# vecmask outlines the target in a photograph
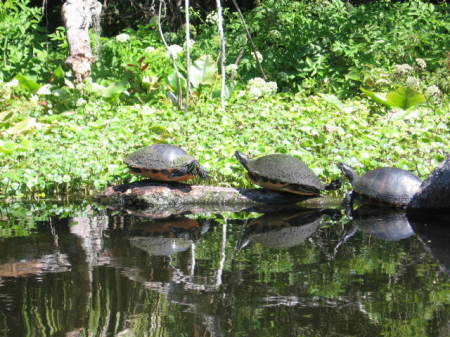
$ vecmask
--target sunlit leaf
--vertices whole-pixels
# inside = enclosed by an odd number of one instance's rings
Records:
[[[217,66],[213,58],[209,55],[203,55],[195,61],[193,65],[191,65],[189,69],[190,71],[190,81],[195,88],[202,84],[213,84],[217,75]]]
[[[178,79],[175,70],[168,75],[167,80],[169,85],[173,90],[174,91],[178,92]],[[184,91],[186,87],[186,80],[180,73],[179,76],[179,81],[181,82],[181,86]]]
[[[401,108],[405,110],[409,108],[422,103],[426,101],[426,99],[424,95],[408,87],[401,87],[397,89],[388,93],[386,97],[387,102],[390,106],[397,107]]]
[[[7,130],[6,129],[6,133],[14,135],[19,135],[24,132],[36,127],[37,123],[36,124],[36,119],[32,117],[29,117],[25,119],[16,124],[12,127]]]
[[[390,107],[391,107],[389,103],[387,102],[385,93],[376,93],[363,88],[360,88],[360,90],[370,98],[376,102],[387,106]]]
[[[40,87],[40,85],[34,80],[28,76],[24,76],[24,75],[19,74],[14,77],[18,80],[18,81],[21,88],[31,93],[33,93],[37,91]]]
[[[59,66],[54,70],[53,74],[55,78],[63,78],[64,76],[64,71],[62,67],[60,66]]]

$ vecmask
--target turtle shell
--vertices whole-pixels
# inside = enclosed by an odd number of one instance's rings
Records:
[[[125,160],[125,162],[133,173],[145,176],[155,180],[170,181],[180,181],[189,179],[195,176],[196,171],[189,167],[194,166],[199,167],[198,162],[184,150],[177,146],[166,144],[154,144],[138,150],[129,155]]]
[[[361,176],[356,176],[351,183],[354,191],[359,194],[365,196],[374,201],[399,206],[403,206],[407,205],[413,196],[419,189],[422,182],[419,178],[408,171],[397,168],[389,167],[381,168],[370,171]]]
[[[315,196],[320,194],[320,191],[324,190],[325,186],[318,178],[315,174],[305,163],[298,159],[285,154],[271,154],[259,158],[248,160],[246,167],[249,173],[249,177],[252,182],[266,188],[277,190],[284,190],[292,193]]]

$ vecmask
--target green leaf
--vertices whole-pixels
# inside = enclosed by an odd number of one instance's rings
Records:
[[[217,66],[213,58],[209,55],[203,55],[196,60],[193,65],[191,65],[189,69],[190,73],[190,81],[194,87],[198,87],[200,85],[209,84],[213,84],[216,78],[217,74]]]
[[[119,95],[124,92],[127,88],[127,84],[129,84],[124,80],[120,80],[122,81],[115,82],[106,87],[99,85],[92,88],[91,89],[92,92],[98,95],[103,97],[108,98]]]
[[[21,88],[31,93],[35,93],[40,87],[40,86],[36,81],[31,78],[30,77],[19,74],[18,73],[15,77],[18,81]]]
[[[0,123],[5,121],[11,117],[12,116],[12,112],[10,111],[3,111],[5,112],[0,112]]]
[[[360,88],[360,90],[370,98],[376,102],[387,106],[390,107],[392,106],[387,102],[385,93],[376,93],[363,88]]]
[[[405,110],[409,108],[422,103],[426,101],[426,99],[424,95],[408,87],[401,87],[397,89],[388,93],[386,97],[387,103],[391,106],[398,107]]]
[[[33,128],[37,125],[36,120],[35,118],[29,117],[16,124],[12,127],[6,130],[6,133],[14,135],[20,135],[20,134]]]
[[[167,78],[167,82],[174,92],[178,92],[178,81],[177,76],[175,71],[174,71],[170,73]],[[182,89],[185,90],[186,86],[186,79],[180,74],[179,73]]]
[[[53,73],[54,77],[60,79],[58,78],[63,78],[64,76],[64,71],[62,67],[60,66],[58,66],[54,71]]]

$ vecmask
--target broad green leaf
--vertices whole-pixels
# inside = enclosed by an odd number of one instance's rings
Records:
[[[107,97],[108,98],[114,96],[119,95],[124,92],[127,88],[127,82],[122,80],[123,81],[116,82],[112,84],[105,88],[104,92],[102,94],[103,97]]]
[[[178,81],[177,76],[175,71],[174,71],[168,75],[167,80],[169,85],[173,90],[174,92],[178,92]],[[180,74],[179,73],[182,89],[185,90],[186,86],[186,79]]]
[[[40,87],[40,86],[36,81],[31,78],[30,77],[19,74],[18,73],[15,77],[18,81],[21,88],[31,93],[35,93]]]
[[[5,112],[0,112],[0,123],[4,121],[5,121],[12,116],[12,112],[10,111],[3,111]]]
[[[20,135],[20,134],[33,128],[37,125],[36,120],[35,118],[29,117],[16,124],[12,127],[6,130],[6,133],[14,135]]]
[[[362,81],[361,73],[359,71],[355,70],[352,70],[344,76],[346,77],[344,78],[360,82]]]
[[[60,66],[59,66],[54,70],[53,74],[55,78],[63,78],[64,76],[64,71],[62,67]]]
[[[391,107],[387,101],[386,98],[386,94],[384,93],[376,93],[363,88],[360,88],[360,90],[370,98],[376,102],[387,106],[390,107]]]
[[[405,110],[418,104],[425,102],[426,99],[424,95],[408,87],[401,87],[397,89],[388,93],[386,97],[387,102],[390,106],[394,107],[398,107]]]
[[[127,88],[127,82],[123,80],[113,83],[106,87],[100,85],[96,85],[91,88],[91,91],[96,94],[103,97],[109,98],[114,96],[119,95],[124,92]]]
[[[213,84],[217,75],[217,66],[213,58],[209,55],[203,55],[196,60],[193,65],[191,65],[189,69],[190,71],[190,81],[195,88],[202,84]]]

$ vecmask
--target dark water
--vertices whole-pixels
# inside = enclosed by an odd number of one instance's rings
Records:
[[[250,213],[181,217],[159,220],[91,210],[36,223],[37,227],[30,235],[22,237],[3,231],[0,237],[0,336],[271,336],[450,336],[450,216],[409,216],[400,212],[389,212],[362,208],[354,214],[353,222],[330,211],[306,210],[262,214]]]

